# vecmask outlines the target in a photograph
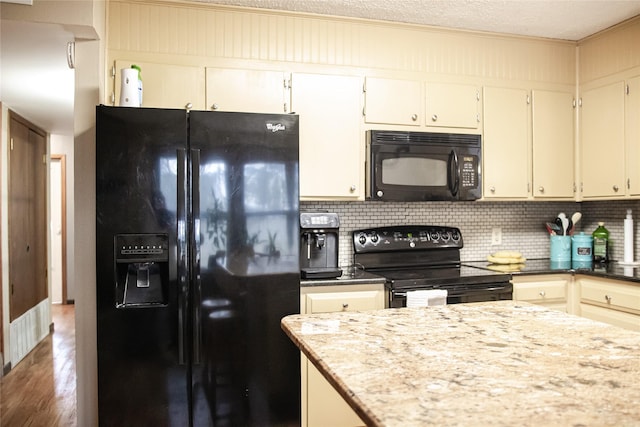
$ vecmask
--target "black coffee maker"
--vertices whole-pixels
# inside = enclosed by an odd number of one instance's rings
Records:
[[[301,277],[304,279],[327,279],[341,277],[342,271],[338,266],[338,252],[339,218],[336,213],[318,212],[300,212],[300,265]]]

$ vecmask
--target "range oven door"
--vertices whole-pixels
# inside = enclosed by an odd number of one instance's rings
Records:
[[[417,132],[367,131],[367,158],[366,195],[368,200],[391,201],[442,201],[475,200],[481,197],[480,150],[480,136]]]
[[[509,282],[501,282],[499,283],[469,284],[438,287],[428,288],[430,287],[423,287],[408,289],[390,289],[389,296],[389,308],[395,308],[406,307],[406,297],[408,291],[422,289],[446,289],[448,293],[447,298],[447,304],[452,304],[506,300],[512,300],[513,290],[513,285]]]

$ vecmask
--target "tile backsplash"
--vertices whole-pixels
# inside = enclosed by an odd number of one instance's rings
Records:
[[[543,223],[553,220],[559,212],[565,212],[569,217],[578,210],[583,214],[582,219],[575,231],[591,234],[601,220],[610,233],[610,250],[612,259],[623,259],[623,222],[627,209],[632,209],[634,213],[636,259],[640,259],[638,228],[640,220],[640,201],[631,201],[563,202],[425,202],[400,203],[367,201],[363,202],[300,202],[301,211],[324,211],[337,213],[340,218],[339,255],[339,266],[344,267],[351,265],[353,256],[352,232],[358,229],[381,226],[412,224],[452,226],[460,228],[464,243],[460,258],[464,261],[475,261],[486,260],[487,255],[498,250],[518,250],[528,259],[549,258],[549,236]],[[492,230],[495,226],[502,228],[502,244],[491,246]]]

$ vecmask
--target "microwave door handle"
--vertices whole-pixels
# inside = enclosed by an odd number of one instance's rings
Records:
[[[455,150],[452,150],[449,156],[449,188],[452,195],[455,196],[457,195],[459,188],[459,174],[458,169],[459,167],[458,162],[458,158]]]

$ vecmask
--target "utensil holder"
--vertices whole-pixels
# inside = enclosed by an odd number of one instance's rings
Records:
[[[551,235],[550,238],[550,260],[553,262],[571,262],[571,249],[572,245],[571,236],[557,235]]]

